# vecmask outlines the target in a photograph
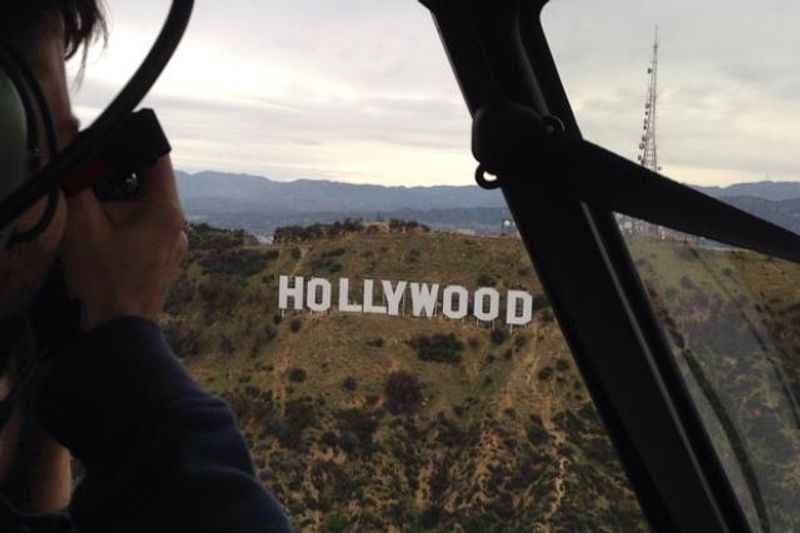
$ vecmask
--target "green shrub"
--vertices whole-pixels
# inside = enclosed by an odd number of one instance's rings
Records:
[[[338,446],[338,437],[334,432],[328,431],[323,434],[321,438],[321,442],[327,446],[332,448]]]
[[[335,238],[347,234],[364,232],[365,227],[362,221],[347,218],[342,222],[338,221],[331,224],[314,224],[306,227],[300,226],[289,226],[279,227],[275,229],[273,237],[275,243],[300,242],[304,242],[328,238]]]
[[[279,250],[271,250],[264,252],[255,250],[239,249],[234,250],[216,251],[210,251],[197,262],[203,267],[206,272],[214,274],[224,274],[237,275],[245,278],[256,274],[262,271],[270,261],[273,261],[279,257]]]
[[[515,337],[514,342],[514,347],[518,350],[520,350],[526,346],[529,340],[528,336],[523,335],[519,335]]]
[[[436,334],[432,336],[418,336],[411,340],[409,344],[416,349],[417,355],[420,360],[454,364],[461,362],[462,358],[461,353],[464,349],[464,344],[456,338],[455,334],[450,334],[446,335],[442,334]]]
[[[246,243],[247,234],[243,231],[232,231],[219,228],[215,228],[207,224],[192,224],[188,233],[189,245],[189,249],[193,251],[200,251],[213,250],[220,251],[238,247]]]
[[[296,383],[300,383],[305,381],[307,376],[306,371],[300,368],[292,368],[289,373],[289,380]]]
[[[545,430],[541,419],[537,415],[532,415],[530,425],[529,423],[526,434],[529,442],[535,446],[540,446],[546,444],[550,437],[549,433]]]
[[[220,351],[224,354],[229,355],[233,354],[235,350],[235,346],[232,340],[227,335],[222,335],[219,346]]]
[[[439,524],[442,512],[441,508],[437,506],[432,506],[427,509],[420,515],[419,522],[422,528],[426,530],[431,530],[437,527]]]
[[[162,328],[164,336],[178,358],[183,359],[199,354],[199,335],[189,324],[183,321],[178,322],[173,321]]]
[[[349,522],[345,515],[338,513],[336,513],[327,517],[322,525],[322,529],[323,533],[342,533],[346,531],[349,525]]]
[[[196,286],[194,282],[182,276],[172,287],[167,296],[164,307],[165,312],[174,315],[179,314],[185,310],[186,306],[192,302],[196,293]]]
[[[253,341],[251,352],[255,356],[261,348],[268,344],[277,337],[277,332],[271,325],[267,324],[261,332],[257,332]]]
[[[357,389],[358,383],[356,379],[352,376],[347,376],[349,377],[345,378],[342,384],[342,388],[348,391],[353,392]]]
[[[698,289],[696,285],[687,275],[683,275],[680,280],[680,283],[681,287],[687,290],[693,290]]]
[[[374,452],[376,448],[373,437],[378,428],[379,424],[375,415],[364,410],[355,408],[340,411],[336,413],[336,417],[339,428],[341,434],[340,445],[347,453],[357,453],[367,456]]]
[[[313,274],[316,275],[333,274],[342,270],[342,265],[334,260],[333,258],[322,255],[323,256],[316,257],[311,260],[310,266]]]
[[[677,256],[681,259],[688,261],[696,261],[699,259],[699,255],[697,251],[693,248],[686,245],[675,247],[674,251]]]
[[[384,387],[384,391],[386,398],[386,407],[393,415],[404,414],[410,414],[416,412],[419,408],[423,400],[422,386],[417,377],[405,371],[398,371],[393,373],[388,377]]]
[[[490,275],[483,273],[477,279],[477,283],[478,287],[494,287],[497,283],[496,279]]]
[[[276,425],[275,429],[279,440],[283,446],[292,449],[296,449],[305,444],[302,441],[302,434],[309,428],[319,426],[319,418],[311,400],[308,397],[300,399],[287,401],[285,412],[285,416],[282,424]]]
[[[210,276],[210,278],[198,286],[198,293],[203,300],[207,315],[213,316],[219,314],[228,314],[233,312],[237,307],[244,295],[244,288],[241,280],[233,276],[225,275]]]
[[[508,331],[502,328],[496,328],[498,329],[493,329],[490,335],[491,340],[493,344],[498,345],[502,345],[508,338]]]
[[[416,221],[410,220],[409,221],[398,219],[391,219],[389,222],[389,231],[395,233],[404,233],[419,230],[425,232],[425,233],[430,232],[430,228]]]
[[[547,309],[551,306],[547,298],[544,294],[537,294],[533,296],[532,309],[534,313],[540,310]]]
[[[340,257],[346,254],[347,250],[344,248],[339,248],[323,253],[321,257],[326,258]]]

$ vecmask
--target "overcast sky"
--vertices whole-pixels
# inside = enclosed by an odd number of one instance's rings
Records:
[[[188,171],[211,170],[250,173],[278,179],[317,178],[396,185],[471,184],[475,164],[469,153],[469,118],[428,12],[415,0],[200,0],[184,43],[146,103],[156,108],[174,147],[173,157],[177,167]],[[785,0],[743,1],[552,0],[545,12],[544,23],[566,87],[585,137],[634,160],[640,136],[654,28],[658,23],[661,37],[658,131],[659,158],[665,174],[681,181],[709,185],[766,179],[800,181],[800,162],[795,154],[800,144],[800,65],[795,64],[794,53],[799,47],[800,4]],[[143,58],[163,22],[169,3],[165,0],[108,0],[112,29],[108,49],[91,56],[83,84],[72,97],[80,119],[87,123],[111,100]]]

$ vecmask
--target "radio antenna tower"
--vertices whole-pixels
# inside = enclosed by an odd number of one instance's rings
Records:
[[[649,79],[647,100],[645,104],[645,109],[643,125],[643,133],[639,147],[639,154],[637,158],[641,165],[655,172],[660,172],[661,168],[658,164],[656,137],[657,113],[657,92],[658,70],[658,52],[659,48],[658,27],[656,25],[652,59],[648,71]]]

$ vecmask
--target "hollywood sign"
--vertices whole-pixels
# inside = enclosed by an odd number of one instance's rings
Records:
[[[453,320],[465,319],[470,313],[479,321],[492,322],[501,317],[501,297],[499,290],[488,287],[480,288],[471,293],[464,287],[456,285],[442,286],[438,284],[364,279],[361,302],[353,302],[351,298],[351,284],[349,279],[341,277],[338,281],[337,308],[340,312],[400,316],[409,303],[412,316],[432,318],[440,310],[442,315]],[[333,308],[333,284],[324,278],[312,278],[294,277],[292,286],[290,276],[279,276],[279,309],[284,310],[291,308],[288,301],[292,300],[293,309],[300,311],[307,309],[314,312],[327,312]],[[533,296],[528,292],[508,289],[505,300],[505,308],[502,312],[506,324],[513,326],[525,325],[531,322],[533,314]],[[379,285],[381,292],[376,298],[376,289]]]

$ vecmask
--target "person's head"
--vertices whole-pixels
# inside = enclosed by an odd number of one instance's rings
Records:
[[[41,86],[57,131],[58,151],[69,144],[77,133],[78,125],[72,113],[66,76],[65,62],[83,50],[85,59],[86,48],[99,35],[105,35],[104,11],[101,0],[4,0],[0,8],[0,40],[20,54]],[[59,195],[57,211],[47,229],[33,242],[20,244],[9,250],[0,250],[0,319],[24,310],[28,306],[43,282],[56,257],[64,232],[67,218],[66,205],[63,196]],[[5,483],[14,462],[20,419],[18,412],[5,427],[0,428],[0,484]],[[43,199],[26,211],[16,224],[17,231],[24,232],[36,225],[45,209],[47,200]],[[4,372],[0,377],[0,399],[4,398],[14,381],[14,377]],[[5,371],[14,366],[13,361],[4,360],[2,366]],[[6,346],[0,345],[0,358],[7,358]],[[42,165],[53,155],[44,151]],[[46,150],[47,142],[41,137],[38,144]],[[44,131],[40,116],[39,132]],[[0,169],[0,180],[4,179],[2,167]]]
[[[84,56],[88,46],[100,35],[105,35],[105,24],[102,0],[6,0],[0,8],[0,39],[14,48],[24,59],[42,87],[57,133],[59,151],[69,144],[77,133],[78,124],[72,113],[66,76],[65,62],[83,50]],[[0,318],[19,312],[27,306],[44,280],[56,256],[64,231],[67,215],[65,203],[60,196],[56,213],[47,229],[35,241],[16,245],[10,250],[0,250]],[[17,232],[23,232],[35,226],[46,208],[47,200],[43,199],[23,214],[16,224]],[[44,151],[43,164],[52,155]],[[47,145],[43,137],[39,143],[44,149]],[[4,171],[0,167],[0,181]],[[39,131],[43,132],[44,128],[40,124]]]

